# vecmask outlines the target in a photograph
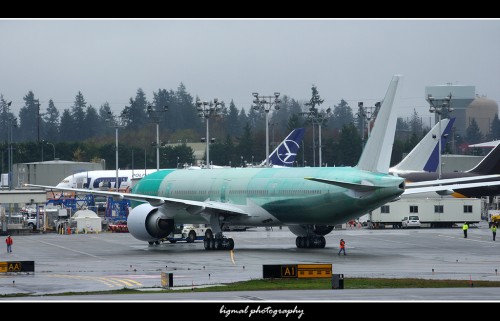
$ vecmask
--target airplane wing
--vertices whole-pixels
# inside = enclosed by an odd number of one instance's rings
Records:
[[[496,181],[490,181],[474,183],[456,184],[444,185],[432,186],[407,188],[402,195],[408,195],[428,192],[447,191],[452,191],[455,189],[462,189],[479,187],[500,185],[500,180]]]
[[[405,183],[406,187],[409,188],[438,185],[440,184],[444,185],[469,181],[472,181],[485,179],[496,178],[500,179],[500,175],[499,174],[495,174],[493,175],[484,175],[467,177],[463,177],[448,179],[434,180],[415,182],[409,182]]]
[[[161,206],[182,208],[183,206],[188,212],[193,213],[200,212],[206,209],[210,209],[238,215],[250,215],[245,210],[239,207],[226,203],[211,201],[204,202],[157,196],[153,196],[141,194],[125,193],[106,191],[82,189],[66,188],[60,188],[52,186],[37,185],[31,184],[25,184],[25,186],[34,187],[52,190],[60,190],[67,191],[112,197],[116,199],[125,199],[142,202],[147,202],[156,207]]]

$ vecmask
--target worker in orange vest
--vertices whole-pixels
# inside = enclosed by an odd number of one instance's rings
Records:
[[[339,257],[340,255],[340,253],[343,252],[344,256],[346,255],[345,250],[345,242],[342,238],[340,241],[340,249],[338,253]]]
[[[12,248],[13,240],[9,234],[8,237],[6,239],[7,248],[7,252],[10,253],[12,252]]]

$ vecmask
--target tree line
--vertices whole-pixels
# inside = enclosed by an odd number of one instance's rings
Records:
[[[196,100],[181,82],[176,90],[159,89],[153,93],[152,100],[148,100],[144,92],[140,87],[120,113],[113,113],[106,101],[99,108],[87,103],[82,92],[77,92],[72,106],[57,106],[52,99],[42,105],[31,90],[23,98],[24,103],[17,116],[11,112],[12,106],[0,93],[0,148],[2,155],[2,172],[7,172],[9,140],[13,143],[13,163],[52,160],[54,148],[58,159],[77,161],[98,161],[105,160],[107,168],[115,169],[115,129],[113,122],[122,114],[127,115],[119,131],[119,168],[154,168],[156,164],[156,147],[151,144],[156,141],[156,122],[159,122],[160,141],[172,144],[161,147],[160,168],[172,168],[184,163],[193,164],[195,160],[193,150],[184,143],[199,142],[205,135],[205,119],[198,116]],[[306,127],[306,135],[297,156],[295,166],[352,166],[356,164],[367,136],[366,123],[363,129],[359,106],[356,113],[344,99],[329,109],[329,116],[322,124],[322,156],[323,164],[319,164],[318,153],[318,127],[313,127],[306,114],[312,106],[324,114],[318,89],[313,85],[310,100],[300,101],[286,95],[281,98],[280,108],[271,110],[269,116],[269,127],[271,151],[293,128]],[[212,164],[238,166],[252,162],[259,162],[265,159],[265,115],[252,107],[248,111],[231,101],[224,105],[219,116],[210,118],[210,137],[215,139],[210,148]],[[415,110],[411,117],[398,119],[391,165],[395,164],[420,141],[430,128],[422,123],[422,119]],[[460,138],[470,143],[480,142],[484,138],[474,120],[467,130],[467,136]],[[491,139],[500,139],[500,123],[497,118],[492,122]],[[148,107],[154,112],[148,114]]]

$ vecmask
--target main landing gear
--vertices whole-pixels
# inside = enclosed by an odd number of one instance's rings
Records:
[[[234,248],[234,240],[231,238],[227,238],[223,236],[222,232],[216,233],[214,236],[213,231],[209,229],[205,232],[204,245],[205,250],[233,250]]]
[[[297,248],[325,248],[326,242],[324,236],[298,236],[296,239],[296,244]]]

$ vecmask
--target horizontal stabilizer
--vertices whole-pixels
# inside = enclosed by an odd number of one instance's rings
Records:
[[[441,184],[442,185],[451,184],[455,184],[464,182],[469,181],[473,181],[487,179],[496,178],[500,179],[500,175],[496,174],[494,175],[486,175],[466,177],[460,177],[448,179],[434,180],[415,182],[409,182],[405,184],[406,188],[410,188],[428,186],[433,186]]]
[[[479,187],[492,186],[500,185],[500,181],[490,181],[474,183],[460,184],[443,185],[412,188],[406,189],[402,195],[407,195],[423,193],[430,192],[449,191],[451,192],[456,189],[462,189]]]
[[[345,188],[359,192],[367,192],[374,191],[380,187],[372,185],[354,183],[350,182],[346,182],[333,180],[324,179],[311,177],[305,177],[305,179],[314,181],[327,184],[338,186],[344,188]]]

